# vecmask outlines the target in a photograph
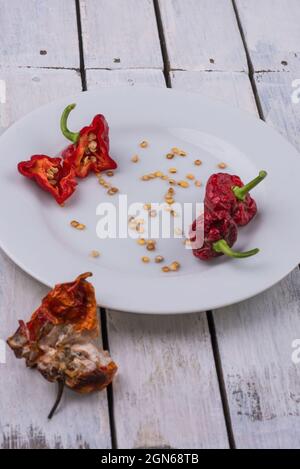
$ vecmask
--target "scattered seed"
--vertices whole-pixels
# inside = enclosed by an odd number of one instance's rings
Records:
[[[112,195],[116,194],[119,190],[119,189],[115,187],[112,187],[107,191],[108,195]]]
[[[170,212],[173,217],[177,217],[177,212],[176,211],[172,209]]]
[[[140,180],[147,181],[150,179],[148,175],[144,175],[140,178],[142,179]]]
[[[163,266],[165,267],[162,267],[162,271],[165,272],[169,272],[170,270],[171,269],[167,266]]]
[[[200,166],[202,163],[202,161],[198,159],[197,158],[194,162],[194,163],[196,166]]]
[[[149,213],[150,217],[156,217],[157,215],[157,211],[153,209],[152,211],[151,209]]]
[[[176,185],[177,183],[175,179],[170,178],[169,180],[169,184],[172,185]]]
[[[167,175],[164,175],[160,178],[163,180],[168,180],[169,179]]]
[[[137,163],[139,160],[139,156],[137,155],[133,155],[135,156],[132,156],[131,160],[133,163]]]
[[[196,180],[195,182],[195,186],[197,187],[201,187],[202,183],[200,180]]]
[[[96,250],[92,250],[94,251],[90,251],[92,252],[90,253],[91,257],[96,258],[100,256],[100,252]]]
[[[98,180],[100,185],[102,185],[106,184],[106,182],[103,178],[99,178]]]
[[[151,203],[148,203],[144,204],[143,209],[144,207],[144,210],[150,211],[151,209]]]
[[[179,155],[180,151],[180,149],[176,147],[173,147],[171,150],[171,152],[175,155]]]
[[[143,226],[139,225],[136,227],[136,231],[139,233],[144,233],[145,230]]]
[[[218,164],[218,167],[221,169],[225,169],[227,166],[227,164],[223,162],[222,162]]]
[[[177,169],[173,167],[171,168],[169,168],[169,173],[173,174],[177,173]]]
[[[147,263],[151,262],[150,261],[150,258],[148,256],[144,256],[141,258],[142,262]]]
[[[188,188],[189,187],[189,183],[186,181],[180,181],[179,180],[178,185],[184,188]]]
[[[191,240],[187,239],[186,238],[183,242],[184,245],[186,246],[190,246],[191,244]]]
[[[164,261],[164,257],[160,255],[159,255],[155,257],[155,261],[156,263],[160,263]]]
[[[190,180],[194,180],[195,178],[194,174],[190,173],[189,172],[186,176],[186,178]]]
[[[179,152],[179,156],[184,156],[182,157],[187,156],[187,153],[185,151],[181,150]]]
[[[140,145],[141,148],[147,148],[149,145],[149,143],[145,140],[141,142]]]
[[[56,174],[59,170],[57,167],[53,167],[51,168],[52,172],[52,173]]]
[[[71,226],[79,230],[82,230],[86,228],[86,225],[82,224],[75,220],[72,220],[70,224],[71,224]]]
[[[175,201],[173,197],[169,196],[166,196],[165,199],[166,203],[170,205],[174,204]]]
[[[147,250],[152,251],[156,249],[156,242],[153,240],[148,240],[147,243]]]
[[[175,261],[171,263],[169,267],[170,270],[173,271],[177,271],[180,267],[180,263],[176,261]]]
[[[162,178],[163,174],[161,171],[156,171],[155,174],[155,176],[160,178],[161,176]]]
[[[111,170],[110,170],[106,172],[106,174],[109,178],[110,177],[114,176],[114,172]]]
[[[143,238],[139,238],[137,241],[138,244],[141,245],[145,245],[146,243],[145,239]]]
[[[171,188],[168,188],[168,194],[172,194],[171,195],[175,194],[175,191],[173,187],[169,187]]]
[[[175,155],[172,153],[168,153],[166,156],[167,159],[173,159]]]

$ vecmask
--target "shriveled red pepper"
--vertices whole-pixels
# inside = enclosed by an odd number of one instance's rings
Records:
[[[73,143],[62,153],[64,160],[70,163],[74,169],[77,177],[84,178],[91,172],[99,173],[103,171],[111,170],[117,168],[117,163],[109,156],[109,128],[106,120],[103,115],[96,115],[90,125],[83,128],[78,132],[72,132],[68,129],[67,124],[68,117],[71,111],[75,108],[76,104],[71,104],[63,111],[61,119],[61,130],[64,136]]]
[[[249,257],[258,253],[260,249],[254,249],[244,252],[235,251],[230,249],[237,240],[238,230],[237,226],[227,211],[223,210],[217,214],[213,213],[206,208],[203,213],[193,222],[190,233],[190,239],[192,243],[193,254],[198,258],[202,260],[208,260],[223,255],[235,258],[244,258]]]
[[[117,366],[112,360],[107,352],[100,349],[93,340],[99,335],[99,323],[94,288],[86,279],[93,274],[85,272],[72,282],[58,285],[44,297],[40,306],[33,314],[29,322],[19,321],[19,327],[13,336],[8,339],[8,344],[14,352],[17,358],[24,358],[28,367],[37,367],[38,371],[49,381],[59,383],[59,397],[61,397],[61,389],[64,384],[73,390],[83,394],[101,390],[111,382],[117,370]],[[58,404],[58,400],[50,415],[51,418]]]
[[[74,170],[68,162],[63,162],[61,158],[54,158],[44,155],[33,155],[30,160],[20,162],[18,165],[19,172],[24,176],[37,182],[40,187],[51,194],[59,204],[63,204],[74,192],[77,185]]]
[[[206,186],[206,191],[204,203],[209,210],[215,213],[225,210],[230,214],[238,226],[242,226],[246,225],[250,222],[257,212],[257,206],[255,200],[249,195],[249,191],[258,185],[267,175],[266,171],[260,171],[258,176],[247,184],[244,185],[239,176],[223,173],[212,174],[209,179]]]

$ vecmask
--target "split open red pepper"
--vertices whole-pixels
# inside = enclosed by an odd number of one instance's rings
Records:
[[[97,173],[117,168],[117,163],[109,156],[109,128],[106,120],[103,115],[96,115],[90,125],[83,128],[78,132],[72,132],[68,129],[67,124],[68,117],[71,111],[75,108],[76,104],[70,104],[63,112],[61,119],[61,130],[64,136],[73,143],[64,151],[62,155],[65,161],[72,165],[75,171],[76,177],[85,178],[91,171]]]
[[[19,172],[24,176],[30,179],[35,180],[40,187],[51,194],[59,204],[63,204],[74,192],[77,185],[74,169],[72,167],[68,162],[63,162],[62,158],[54,158],[44,155],[33,155],[30,160],[20,162],[18,165]]]
[[[202,260],[208,260],[225,254],[230,257],[237,258],[244,258],[252,256],[259,252],[259,249],[254,249],[244,252],[234,251],[231,248],[237,239],[238,231],[237,225],[229,214],[229,213],[224,210],[216,214],[205,208],[204,213],[199,216],[192,224],[190,235],[190,239],[192,243],[193,253],[196,257]]]
[[[249,191],[255,187],[266,177],[267,173],[264,171],[260,171],[258,176],[247,184],[245,186],[239,176],[222,173],[213,174],[209,179],[206,186],[206,191],[204,203],[209,210],[215,213],[222,212],[225,210],[230,214],[238,226],[244,226],[250,222],[257,212],[257,206],[255,200],[249,195]]]

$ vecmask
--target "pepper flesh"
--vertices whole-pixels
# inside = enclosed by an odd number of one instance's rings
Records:
[[[18,165],[19,172],[24,176],[35,181],[40,187],[51,194],[59,204],[63,204],[74,192],[77,185],[74,170],[68,162],[63,162],[61,158],[54,158],[44,155],[33,155],[30,160],[20,162]]]
[[[233,251],[231,248],[237,239],[238,229],[236,224],[228,213],[224,210],[217,215],[206,209],[193,223],[190,232],[190,237],[193,253],[196,257],[202,260],[208,260],[222,255],[226,255],[235,258],[242,258],[249,257],[259,252],[258,248],[245,252]]]
[[[204,203],[209,210],[217,213],[226,210],[232,217],[238,226],[243,226],[248,224],[253,218],[257,212],[257,206],[255,200],[249,195],[249,191],[264,179],[267,174],[265,171],[260,171],[259,176],[249,183],[244,185],[239,176],[227,174],[228,173],[217,173],[210,176],[206,186],[206,191]]]
[[[117,163],[109,156],[109,127],[104,116],[100,114],[95,116],[91,124],[83,128],[77,133],[70,131],[67,126],[67,121],[69,114],[76,104],[70,104],[63,112],[61,119],[61,128],[63,135],[74,143],[68,147],[63,151],[62,156],[74,169],[77,177],[84,178],[91,172],[99,173],[103,171],[111,170],[117,168]]]
[[[24,358],[28,367],[36,367],[47,380],[53,382],[65,382],[66,386],[80,393],[87,393],[105,388],[112,380],[118,366],[112,361],[107,352],[99,349],[94,341],[99,334],[99,326],[94,288],[86,279],[93,274],[87,273],[81,275],[73,282],[56,285],[42,301],[41,305],[33,314],[29,322],[19,321],[19,327],[15,334],[7,340],[8,344],[14,352],[17,358]]]

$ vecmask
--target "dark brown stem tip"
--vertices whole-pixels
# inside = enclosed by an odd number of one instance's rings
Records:
[[[65,380],[62,380],[58,381],[58,390],[56,400],[48,416],[48,419],[51,420],[57,409],[60,403],[63,393],[65,385]]]

